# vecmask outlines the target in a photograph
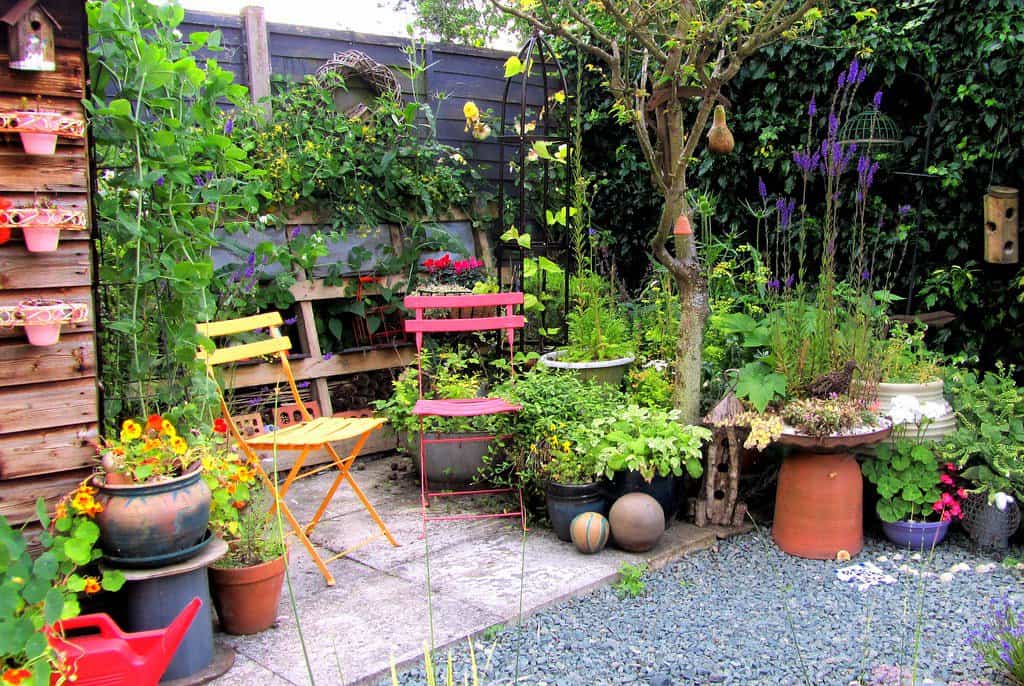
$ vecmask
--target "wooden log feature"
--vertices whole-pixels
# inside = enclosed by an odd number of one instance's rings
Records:
[[[700,527],[711,525],[738,526],[743,525],[747,509],[745,504],[739,501],[738,493],[743,444],[749,429],[745,427],[728,424],[729,419],[743,410],[741,402],[730,392],[703,418],[703,423],[713,430],[713,437],[706,449],[703,492],[696,502],[695,524]]]

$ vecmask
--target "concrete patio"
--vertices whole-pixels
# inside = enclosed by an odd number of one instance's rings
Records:
[[[290,583],[295,609],[293,613],[286,583],[275,627],[259,635],[238,638],[217,633],[217,639],[236,650],[235,666],[213,683],[218,685],[257,684],[268,686],[310,683],[300,632],[316,684],[371,684],[388,673],[392,659],[398,666],[421,662],[424,648],[432,640],[426,581],[429,569],[435,647],[441,648],[497,625],[509,625],[545,607],[615,581],[622,563],[645,563],[653,569],[692,551],[707,548],[729,531],[675,522],[655,549],[645,554],[632,554],[611,548],[593,556],[582,555],[547,529],[536,527],[523,536],[517,518],[430,523],[427,538],[421,538],[418,485],[411,470],[399,471],[394,467],[408,465],[408,458],[365,459],[353,474],[400,544],[396,549],[382,537],[329,564],[338,584],[329,588],[301,546],[292,545]],[[377,529],[351,491],[342,487],[312,537],[325,559],[364,540]],[[297,482],[286,499],[300,521],[307,521],[335,472],[329,471]],[[434,506],[454,509],[452,499]]]

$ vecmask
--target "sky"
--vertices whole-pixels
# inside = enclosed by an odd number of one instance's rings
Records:
[[[406,24],[413,22],[413,14],[408,8],[398,11],[393,8],[394,0],[178,0],[185,9],[233,15],[237,16],[244,5],[260,5],[264,7],[267,21],[352,31],[381,35],[406,36]]]

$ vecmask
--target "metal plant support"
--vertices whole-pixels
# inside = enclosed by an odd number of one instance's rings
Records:
[[[566,341],[565,317],[569,304],[569,278],[571,266],[569,243],[571,173],[568,161],[572,159],[571,121],[567,97],[556,97],[558,93],[568,96],[568,84],[563,68],[551,48],[539,32],[534,32],[517,54],[524,72],[506,79],[499,123],[498,236],[504,235],[513,226],[521,233],[530,233],[531,240],[528,249],[515,241],[499,241],[496,254],[502,291],[520,291],[534,296],[547,305],[542,311],[530,313],[522,341],[523,347],[545,349]],[[554,277],[538,267],[530,279],[524,278],[527,260],[549,259],[562,268],[562,276]],[[536,155],[534,144],[539,142],[555,153],[564,145],[564,164],[550,161]],[[563,211],[564,222],[550,221]],[[553,288],[558,298],[544,296]]]

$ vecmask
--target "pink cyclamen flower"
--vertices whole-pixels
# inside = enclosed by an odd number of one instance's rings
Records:
[[[948,474],[942,474],[940,477],[940,483],[947,485],[953,485],[954,483],[953,478]]]

